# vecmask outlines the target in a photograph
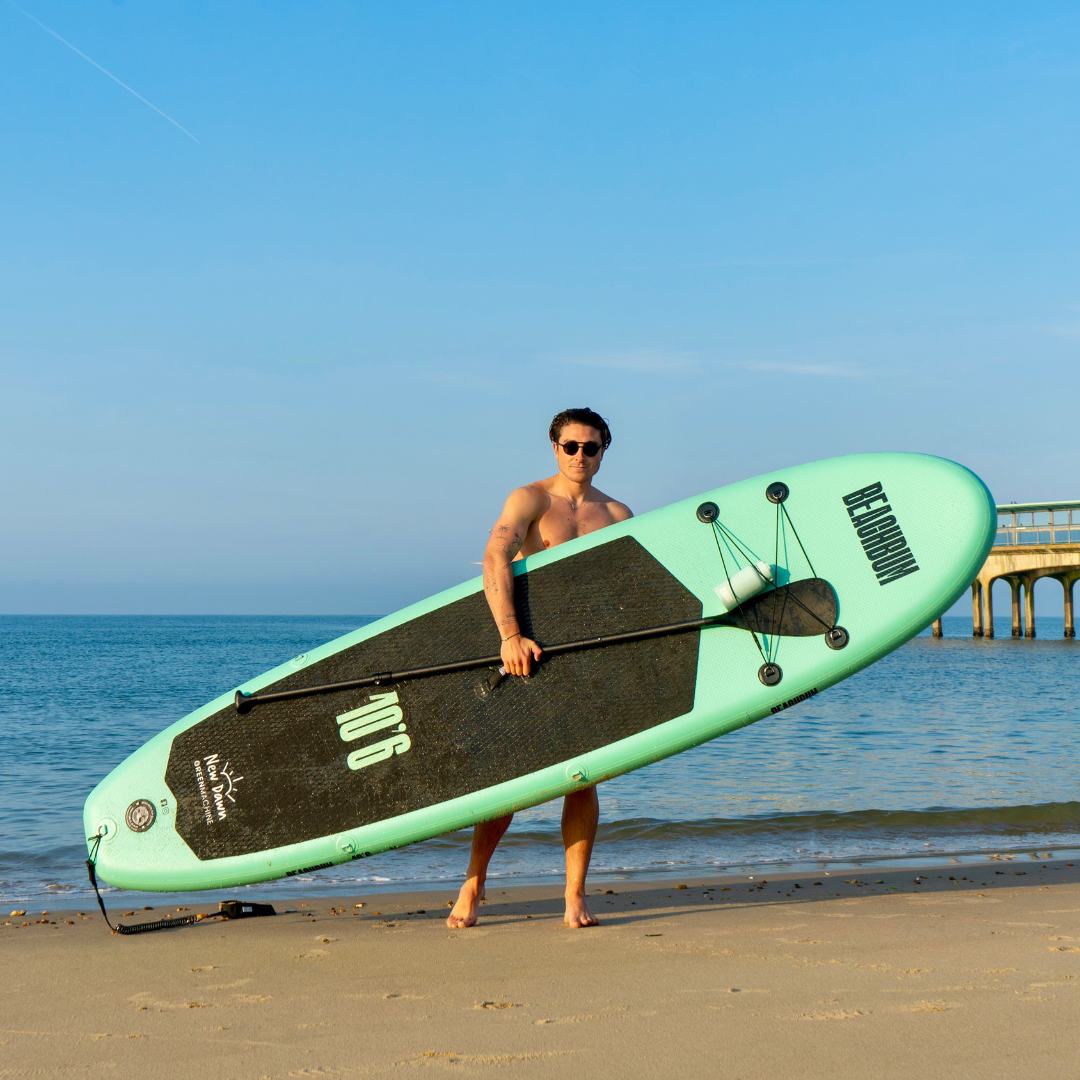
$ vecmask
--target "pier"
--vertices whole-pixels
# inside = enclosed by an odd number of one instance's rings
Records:
[[[1042,577],[1054,577],[1064,589],[1064,638],[1075,638],[1073,586],[1080,577],[1080,502],[1043,502],[998,505],[998,529],[993,548],[972,585],[973,637],[994,637],[992,583],[1000,578],[1009,581],[1012,593],[1012,637],[1035,637],[1034,585]],[[941,637],[941,619],[933,624],[934,636]]]

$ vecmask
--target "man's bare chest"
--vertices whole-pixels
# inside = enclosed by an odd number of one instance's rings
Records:
[[[603,528],[613,523],[614,518],[605,504],[587,504],[575,509],[565,504],[561,506],[555,504],[538,519],[536,526],[544,548],[552,547],[578,537]]]

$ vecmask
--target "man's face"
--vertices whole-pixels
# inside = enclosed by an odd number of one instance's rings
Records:
[[[595,455],[590,457],[585,454],[585,444],[590,442],[600,446],[602,441],[600,432],[593,427],[577,423],[568,423],[562,428],[559,438],[559,443],[553,445],[560,473],[577,484],[590,479],[598,470],[604,454],[603,449],[599,449]],[[575,453],[569,454],[566,449],[567,443],[576,443]]]

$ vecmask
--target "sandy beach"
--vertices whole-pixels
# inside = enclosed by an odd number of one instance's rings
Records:
[[[491,888],[479,927],[452,932],[443,924],[451,891],[282,902],[296,913],[131,936],[111,935],[96,909],[3,916],[0,950],[4,975],[0,1077],[260,1078],[407,1075],[414,1070],[529,1077],[586,1076],[863,1077],[1076,1077],[1080,1068],[1080,871],[1070,863],[1022,858],[934,868],[686,880],[590,887],[590,901],[603,926],[574,932],[563,926],[558,888]],[[124,917],[129,924],[177,910],[162,904]]]

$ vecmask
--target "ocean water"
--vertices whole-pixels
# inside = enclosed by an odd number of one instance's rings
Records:
[[[601,822],[591,876],[597,880],[746,871],[768,867],[823,868],[829,866],[1079,850],[1080,643],[1063,640],[1061,619],[1037,619],[1037,640],[972,640],[969,619],[947,619],[945,640],[921,636],[847,681],[777,716],[600,786]],[[90,900],[80,811],[87,793],[112,768],[164,726],[253,675],[369,621],[339,617],[54,617],[0,616],[0,901],[85,905]],[[465,831],[307,876],[240,889],[247,898],[356,893],[436,886],[452,890],[467,864],[470,833]],[[558,803],[517,814],[492,863],[491,876],[508,883],[556,881],[563,872]],[[123,903],[154,896],[126,893]]]

